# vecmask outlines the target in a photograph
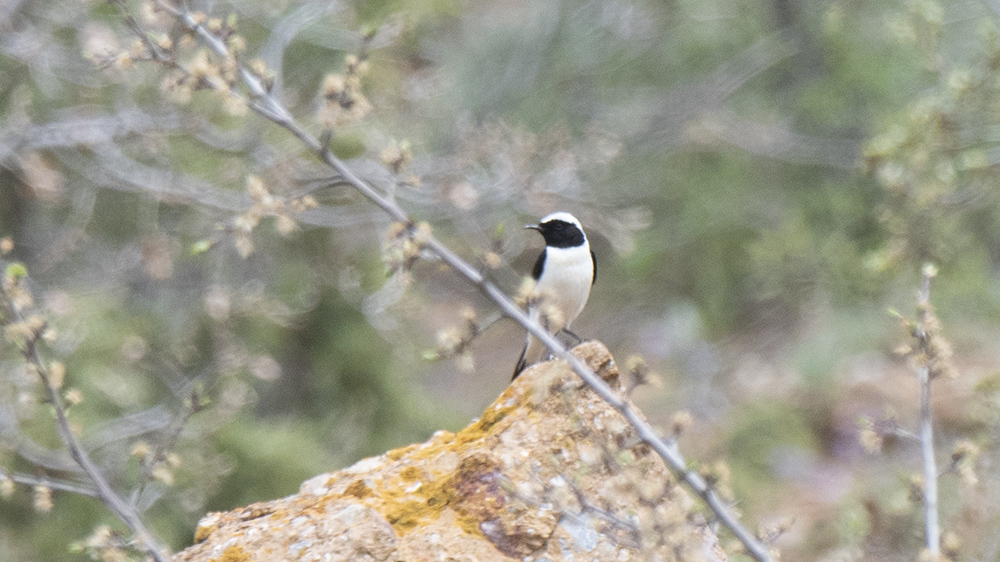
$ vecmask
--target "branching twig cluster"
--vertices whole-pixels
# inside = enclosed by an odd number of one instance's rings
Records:
[[[933,381],[940,379],[954,379],[958,374],[952,363],[952,346],[942,335],[940,322],[930,301],[931,280],[937,275],[937,267],[927,263],[922,269],[921,286],[917,293],[917,320],[910,320],[896,313],[912,340],[899,347],[897,353],[906,358],[917,375],[920,386],[919,415],[919,427],[916,433],[902,428],[894,418],[876,422],[862,420],[860,437],[863,446],[871,452],[879,451],[886,436],[898,437],[919,443],[922,461],[922,475],[910,478],[910,497],[923,506],[925,545],[926,553],[934,560],[940,559],[942,551],[942,536],[939,507],[938,480],[942,474],[953,473],[965,484],[975,484],[978,480],[973,469],[980,452],[976,445],[968,441],[956,443],[948,468],[943,471],[939,470],[935,452],[934,418],[931,403],[931,389]]]
[[[923,462],[925,539],[926,548],[931,555],[937,557],[941,551],[938,497],[938,470],[935,456],[933,418],[931,406],[931,382],[939,377],[952,378],[958,375],[951,363],[952,350],[949,342],[942,337],[940,323],[930,302],[930,284],[937,271],[935,266],[928,264],[923,267],[921,287],[918,293],[917,321],[907,323],[914,341],[912,345],[901,350],[910,360],[916,369],[921,387],[919,437]]]
[[[51,404],[58,434],[73,459],[93,485],[93,492],[134,534],[132,542],[158,562],[167,562],[166,551],[147,529],[137,509],[118,494],[111,486],[72,430],[67,413],[66,398],[60,390],[65,368],[54,362],[44,360],[41,350],[49,336],[49,327],[42,316],[33,312],[33,299],[23,282],[28,272],[19,264],[11,264],[5,268],[0,285],[0,318],[4,325],[4,337],[19,349],[30,371],[37,374],[43,386],[47,401]],[[44,511],[46,507],[51,508],[51,489],[44,480],[34,484],[36,506]]]

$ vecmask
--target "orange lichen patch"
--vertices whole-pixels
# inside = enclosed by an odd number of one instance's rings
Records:
[[[344,495],[352,496],[361,499],[369,496],[372,494],[372,490],[367,486],[363,480],[359,479],[347,487],[344,492]]]
[[[408,481],[397,474],[395,478],[383,482],[376,490],[375,501],[365,503],[377,511],[402,535],[438,516],[443,508],[449,503],[450,499],[443,489],[447,479],[440,476],[436,479],[419,480],[415,485],[412,480]]]
[[[439,432],[428,442],[418,447],[409,447],[393,461],[396,465],[407,464],[404,468],[391,469],[367,480],[356,480],[343,489],[343,494],[359,499],[364,506],[374,509],[386,519],[401,536],[438,519],[443,511],[450,507],[456,511],[461,528],[471,534],[482,536],[479,526],[483,520],[496,517],[496,511],[504,505],[505,500],[499,488],[499,464],[487,455],[476,455],[464,459],[460,458],[470,442],[486,439],[490,434],[487,429],[495,425],[514,404],[503,408],[497,408],[498,414],[482,423],[474,423],[456,434],[444,431]],[[426,472],[422,467],[431,466],[445,469],[435,473]],[[453,462],[429,462],[429,460],[455,457]]]
[[[500,431],[496,426],[507,417],[510,413],[523,406],[514,397],[512,391],[508,389],[484,411],[483,415],[478,421],[462,429],[455,435],[454,446],[458,448],[464,448],[469,444],[476,442]]]
[[[404,499],[394,503],[391,498],[387,498],[382,507],[377,509],[401,536],[405,535],[420,525],[432,512],[439,512],[427,502],[416,499]]]
[[[387,482],[390,486],[378,487],[378,503],[368,504],[386,518],[400,534],[405,534],[439,517],[445,508],[450,507],[457,513],[459,526],[468,533],[481,536],[480,525],[483,520],[494,518],[506,502],[499,486],[500,470],[495,460],[486,455],[476,455],[465,459],[454,473],[442,473],[435,478],[419,480],[419,487],[400,488],[400,482]],[[413,482],[414,473],[405,469],[399,473],[400,480]]]
[[[218,528],[216,527],[208,527],[198,526],[195,531],[194,542],[195,544],[203,542]]]
[[[411,463],[418,464],[422,461],[439,457],[446,449],[450,448],[455,438],[455,434],[451,432],[442,430],[435,433],[433,437],[427,442],[419,446],[408,451],[406,455],[401,456],[399,460],[405,459]]]
[[[516,401],[511,400],[502,402],[498,400],[485,411],[477,424],[470,427],[475,427],[478,431],[483,432],[489,431],[492,427],[502,420],[512,411],[517,407]]]
[[[408,454],[414,450],[420,447],[420,444],[411,444],[411,445],[392,450],[385,453],[385,456],[391,461],[396,461]]]
[[[471,444],[482,440],[489,435],[488,429],[483,427],[481,421],[470,425],[460,431],[455,435],[453,440],[450,444],[452,449],[457,450],[462,450]]]
[[[194,542],[197,544],[205,541],[212,534],[219,529],[219,525],[222,518],[222,514],[217,512],[215,513],[211,513],[204,517],[199,521],[195,531]]]
[[[253,559],[239,546],[234,545],[226,548],[223,553],[222,557],[212,562],[248,562]]]
[[[411,481],[415,481],[420,480],[423,476],[423,471],[419,468],[415,466],[410,466],[405,468],[399,473],[401,478],[405,480]]]

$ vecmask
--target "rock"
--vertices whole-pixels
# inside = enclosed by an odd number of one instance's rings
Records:
[[[551,361],[530,367],[475,421],[457,433],[438,431],[425,443],[407,446],[306,481],[296,495],[202,518],[195,533],[196,544],[174,556],[173,562],[314,561],[533,561],[724,560],[726,556],[696,510],[694,501],[676,482],[660,459],[643,444],[623,418],[583,384],[562,361]],[[572,351],[621,392],[617,366],[606,348],[598,342],[585,342]]]

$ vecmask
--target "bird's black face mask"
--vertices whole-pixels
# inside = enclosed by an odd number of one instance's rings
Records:
[[[545,240],[547,246],[558,248],[568,248],[582,245],[584,240],[584,236],[580,229],[574,224],[556,219],[529,227],[539,231]]]

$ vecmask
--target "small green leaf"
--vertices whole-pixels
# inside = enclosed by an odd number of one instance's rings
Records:
[[[191,249],[191,253],[194,255],[199,255],[204,253],[211,249],[212,245],[211,241],[207,239],[202,239],[192,244]]]
[[[27,277],[28,273],[26,268],[21,262],[13,262],[8,265],[5,270],[5,278],[15,280],[20,278]]]

